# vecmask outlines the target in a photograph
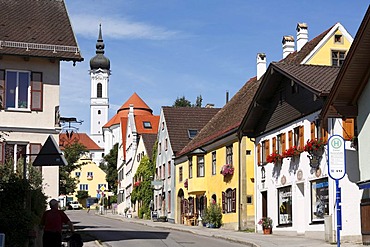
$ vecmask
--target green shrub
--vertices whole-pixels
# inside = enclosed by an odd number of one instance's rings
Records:
[[[220,205],[215,203],[211,203],[211,205],[210,205],[206,208],[205,213],[202,219],[202,222],[209,225],[209,226],[213,226],[217,228],[221,227],[222,223],[222,209]]]

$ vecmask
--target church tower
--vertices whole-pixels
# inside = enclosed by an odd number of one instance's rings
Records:
[[[91,90],[90,109],[91,113],[90,118],[90,136],[92,140],[94,140],[97,145],[104,148],[103,137],[103,133],[102,128],[108,121],[109,98],[108,97],[108,88],[110,72],[110,60],[104,56],[104,43],[102,38],[102,34],[101,25],[99,27],[99,34],[98,39],[96,45],[96,54],[90,61],[90,70]]]

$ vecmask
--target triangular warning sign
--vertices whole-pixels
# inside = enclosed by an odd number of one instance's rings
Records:
[[[33,163],[33,166],[64,166],[68,164],[64,156],[60,150],[59,147],[56,142],[52,135],[49,135],[48,139],[45,142],[36,158]]]

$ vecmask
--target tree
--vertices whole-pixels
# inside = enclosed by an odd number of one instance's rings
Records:
[[[191,102],[184,97],[186,96],[183,96],[179,98],[178,96],[175,102],[174,101],[173,107],[191,107]]]
[[[201,95],[200,95],[198,96],[197,97],[196,102],[194,106],[192,107],[202,107],[202,100],[203,100]]]
[[[105,163],[101,163],[99,166],[106,174],[106,180],[108,183],[108,189],[114,193],[115,195],[117,192],[117,187],[118,183],[117,182],[118,178],[117,167],[118,147],[118,143],[116,143],[110,151],[109,154],[105,155],[104,158]]]
[[[85,164],[83,163],[76,163],[83,154],[87,152],[87,150],[85,146],[77,142],[74,142],[76,143],[66,145],[64,151],[64,155],[68,165],[59,167],[59,190],[60,194],[66,194],[64,195],[73,194],[75,191],[77,186],[78,180],[79,179],[75,177],[73,178],[69,175],[76,169],[81,168],[81,166]]]

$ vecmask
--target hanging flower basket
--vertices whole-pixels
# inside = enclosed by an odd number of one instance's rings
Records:
[[[319,156],[323,155],[324,149],[327,143],[327,142],[322,139],[311,139],[313,140],[308,140],[304,148],[304,151],[306,151],[311,155],[315,156]]]
[[[282,161],[283,157],[282,155],[276,152],[275,152],[271,154],[266,157],[266,162],[269,163],[274,163],[276,165]]]
[[[233,166],[229,164],[225,164],[222,168],[220,173],[224,176],[231,175],[233,175],[234,171],[234,167]]]
[[[188,180],[187,178],[184,182],[184,186],[187,190],[188,188]]]

